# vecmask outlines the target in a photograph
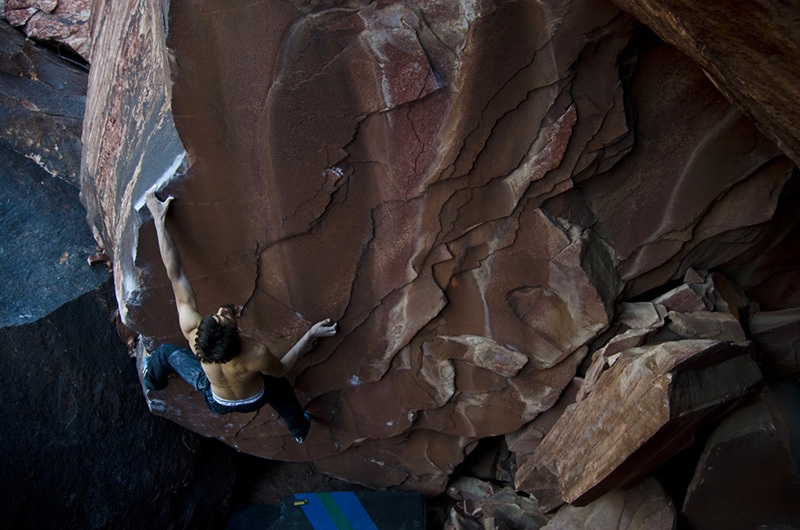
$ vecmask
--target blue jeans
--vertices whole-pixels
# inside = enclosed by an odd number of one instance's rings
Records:
[[[220,404],[213,399],[211,385],[198,359],[190,350],[171,344],[162,344],[146,360],[148,367],[145,384],[151,389],[158,390],[166,387],[169,373],[174,372],[203,395],[210,411],[220,414],[235,412],[246,413],[253,412],[268,404],[283,418],[292,435],[305,438],[310,428],[310,421],[304,416],[304,412],[288,380],[283,377],[275,377],[261,374],[264,384],[264,394],[260,399],[252,403],[229,406]]]

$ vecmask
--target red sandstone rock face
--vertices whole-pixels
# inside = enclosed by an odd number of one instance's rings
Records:
[[[215,416],[180,380],[147,397],[152,411],[249,453],[282,460],[312,460],[325,472],[376,487],[396,487],[432,493],[443,491],[450,473],[479,438],[515,432],[554,405],[594,343],[612,322],[614,302],[682,278],[688,267],[717,268],[761,242],[794,164],[724,99],[693,62],[647,35],[632,18],[605,2],[402,2],[290,3],[264,1],[222,9],[214,2],[125,1],[95,4],[92,64],[84,135],[83,190],[95,236],[113,256],[118,299],[126,323],[149,342],[182,341],[151,223],[142,209],[144,191],[158,183],[175,198],[168,223],[204,312],[228,302],[246,305],[245,327],[281,355],[310,322],[329,316],[340,323],[340,332],[302,360],[291,375],[300,399],[318,419],[306,444],[298,447],[269,408],[250,415]]]

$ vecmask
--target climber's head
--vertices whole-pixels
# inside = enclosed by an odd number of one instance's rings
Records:
[[[195,349],[200,360],[207,363],[225,363],[229,361],[239,353],[240,347],[238,328],[238,307],[231,305],[222,306],[215,314],[204,317],[198,327],[195,343]]]

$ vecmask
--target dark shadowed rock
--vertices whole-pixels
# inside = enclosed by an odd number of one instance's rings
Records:
[[[4,240],[0,248],[0,286],[0,326],[14,326],[36,321],[82,293],[91,291],[108,278],[108,272],[100,269],[89,269],[87,258],[96,251],[95,243],[85,222],[85,212],[79,201],[77,188],[51,176],[31,160],[0,144],[0,179],[3,199],[0,203],[0,227]]]
[[[91,291],[108,278],[107,272],[87,269],[87,257],[96,252],[91,232],[85,225],[85,211],[78,198],[77,180],[79,163],[81,124],[83,114],[87,76],[85,71],[76,69],[26,41],[17,31],[0,21],[0,175],[3,199],[0,203],[0,227],[4,240],[0,248],[0,326],[17,325],[38,320],[83,292]]]
[[[0,361],[0,398],[5,408],[0,435],[0,460],[4,469],[0,493],[4,501],[0,524],[5,528],[79,528],[92,529],[121,528],[212,528],[233,488],[234,468],[229,449],[194,435],[150,415],[140,393],[135,364],[117,335],[113,322],[116,307],[110,278],[34,322],[0,328],[3,355]]]
[[[776,386],[781,401],[780,406],[768,391],[753,403],[732,413],[721,422],[707,442],[688,492],[683,511],[692,528],[722,527],[733,530],[767,527],[797,527],[800,523],[800,470],[798,466],[798,434],[797,411],[800,404],[800,389],[796,380],[790,383]]]
[[[0,95],[0,119],[4,125],[0,133],[0,141],[38,165],[50,175],[66,181],[74,186],[78,186],[80,162],[73,154],[81,152],[81,134],[87,84],[87,74],[85,70],[66,63],[49,52],[35,45],[6,23],[0,20],[0,75],[2,79],[2,91]]]
[[[762,357],[765,374],[772,378],[779,379],[797,375],[800,371],[800,308],[793,308],[777,311],[763,311],[754,313],[749,322],[754,341]]]
[[[724,265],[723,270],[730,277],[757,303],[761,311],[777,311],[800,307],[800,210],[796,207],[800,199],[800,170],[795,168],[793,176],[781,194],[773,221],[759,229],[763,234],[760,242]]]
[[[640,294],[671,281],[682,279],[689,267],[708,269],[721,265],[753,244],[760,234],[754,228],[769,220],[775,211],[779,196],[772,191],[782,188],[791,176],[795,165],[739,111],[731,106],[707,79],[702,70],[673,48],[654,41],[646,41],[635,59],[637,63],[631,80],[629,105],[637,114],[637,147],[631,154],[597,178],[588,179],[579,186],[596,222],[596,231],[616,250],[617,268],[630,295]]]

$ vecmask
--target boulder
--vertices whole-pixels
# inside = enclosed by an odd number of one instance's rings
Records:
[[[148,348],[164,341],[182,342],[148,214],[142,212],[142,194],[153,185],[176,197],[168,222],[203,312],[227,301],[247,305],[244,326],[280,356],[313,320],[330,317],[340,322],[340,333],[305,358],[290,376],[301,400],[319,420],[303,448],[293,445],[279,419],[267,408],[254,416],[216,417],[180,382],[147,397],[152,411],[251,454],[285,460],[313,460],[322,470],[371,485],[443,489],[449,473],[478,438],[511,433],[554,404],[586,352],[585,343],[606,326],[620,285],[607,247],[586,227],[553,217],[538,207],[546,197],[569,186],[569,172],[558,171],[581,103],[569,101],[570,64],[605,31],[621,33],[603,41],[605,62],[624,44],[631,20],[606,4],[587,17],[585,10],[518,3],[466,12],[461,5],[413,8],[398,2],[353,6],[336,10],[268,2],[225,10],[117,2],[97,6],[81,174],[91,226],[112,260],[123,322],[144,336]],[[625,128],[613,106],[620,94],[613,74],[603,80],[605,110],[582,129],[581,138],[595,146],[617,144]],[[260,59],[238,51],[252,41],[262,42]],[[586,164],[603,157],[575,152],[569,162]],[[393,463],[370,471],[350,465],[355,461]],[[421,456],[397,451],[405,443],[421,444]],[[503,50],[501,62],[486,44],[490,42]],[[524,124],[541,120],[542,134]],[[117,90],[118,80],[129,78],[127,90]],[[490,83],[471,83],[476,74]]]
[[[691,313],[699,311],[708,310],[713,308],[708,296],[709,283],[686,282],[686,281],[678,287],[669,291],[666,293],[657,297],[653,301],[654,304],[658,304],[670,311],[682,313]]]
[[[513,433],[553,406],[582,367],[584,358],[627,329],[640,330],[594,367],[588,385],[631,341],[674,341],[709,322],[690,316],[701,304],[727,327],[700,271],[715,269],[771,242],[770,219],[783,212],[796,175],[794,157],[722,94],[695,63],[605,0],[525,2],[290,2],[267,0],[218,9],[214,2],[95,1],[81,177],[92,233],[114,263],[115,285],[122,321],[143,339],[139,354],[165,341],[184,344],[143,196],[150,187],[176,197],[167,220],[203,313],[230,302],[247,306],[244,329],[281,356],[314,320],[333,318],[341,332],[304,357],[289,376],[301,401],[318,420],[303,447],[295,446],[272,410],[223,418],[210,414],[200,398],[179,381],[146,396],[152,412],[253,455],[289,461],[313,461],[323,471],[370,486],[443,492],[449,475],[481,439]],[[689,286],[657,303],[642,302],[645,293],[666,291],[682,280]],[[746,384],[722,369],[720,387]]]
[[[725,417],[715,429],[706,443],[687,493],[682,512],[691,528],[722,527],[733,530],[759,528],[794,528],[800,525],[800,472],[798,466],[800,425],[797,411],[800,404],[800,387],[797,381],[774,386],[781,404],[777,403],[771,392],[765,392],[756,400]]]
[[[550,511],[565,502],[583,506],[616,487],[624,487],[643,477],[691,443],[692,433],[716,418],[761,380],[761,373],[752,357],[752,346],[746,343],[735,344],[709,340],[684,340],[628,349],[612,367],[601,376],[592,392],[586,399],[567,408],[528,461],[516,473],[516,487],[535,495],[544,511]]]
[[[592,390],[604,370],[615,363],[624,351],[646,344],[685,339],[709,339],[733,342],[746,341],[746,336],[738,315],[746,315],[750,304],[743,292],[721,273],[711,273],[689,270],[684,278],[684,283],[654,298],[651,302],[619,303],[614,321],[617,325],[595,341],[595,345],[602,345],[593,353],[575,401],[582,401]]]
[[[628,328],[636,330],[649,330],[654,331],[660,328],[664,325],[667,312],[666,308],[662,305],[651,302],[621,302],[617,313],[615,317],[615,322]]]
[[[667,316],[669,320],[666,329],[686,339],[704,338],[735,342],[747,340],[739,320],[728,312],[723,313],[704,311],[699,311],[692,313],[682,313],[670,311]]]

